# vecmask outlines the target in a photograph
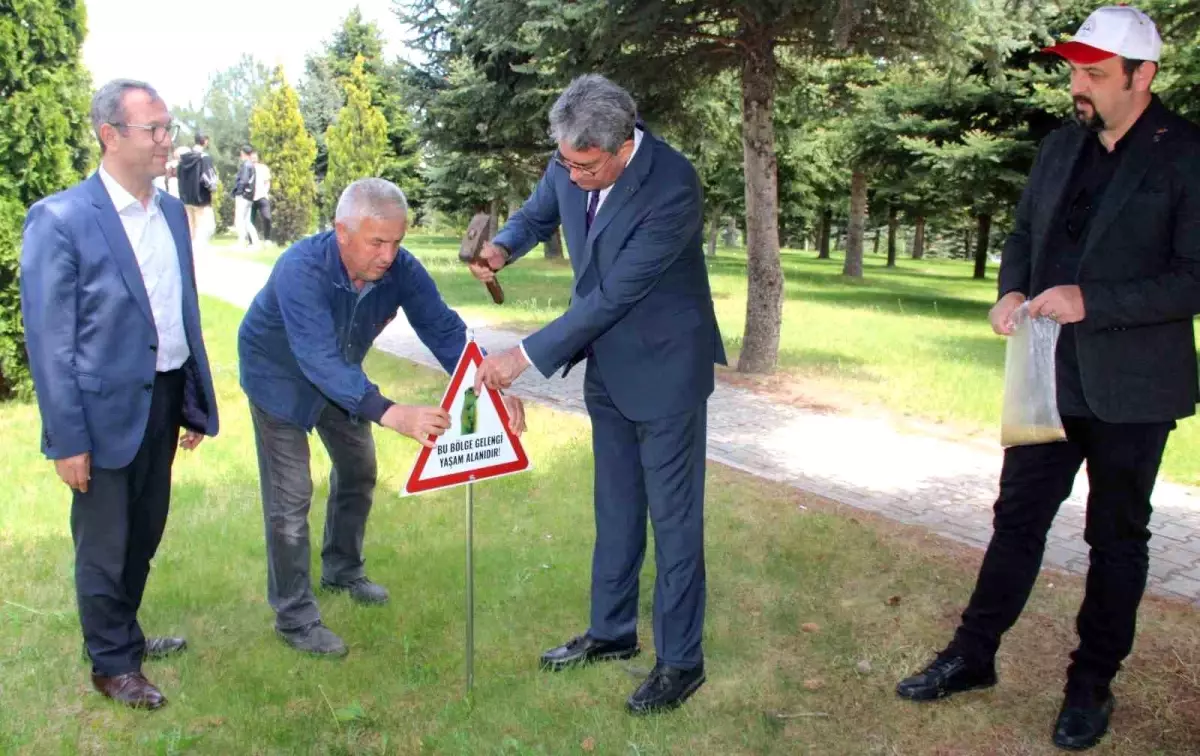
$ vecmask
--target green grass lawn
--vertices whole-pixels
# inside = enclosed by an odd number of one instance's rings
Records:
[[[841,276],[842,260],[815,260],[815,253],[784,250],[785,295],[778,378],[758,383],[815,404],[867,409],[944,425],[953,432],[998,441],[1003,384],[1004,340],[992,334],[986,314],[995,296],[995,266],[990,266],[988,281],[971,280],[972,263],[946,260],[901,260],[898,268],[887,270],[883,256],[866,256],[864,283],[849,283]],[[572,280],[569,262],[543,260],[540,248],[500,276],[507,302],[498,308],[457,259],[458,238],[412,235],[404,242],[430,270],[447,301],[465,315],[520,329],[534,329],[556,317],[566,308]],[[710,264],[710,275],[719,322],[732,365],[736,364],[745,322],[746,281],[744,251],[724,249]],[[1162,469],[1165,477],[1183,483],[1200,484],[1200,420],[1181,421],[1168,446]],[[270,264],[276,252],[256,254],[255,258]]]
[[[586,420],[532,406],[526,442],[535,470],[479,485],[476,497],[476,687],[471,701],[463,698],[463,495],[461,489],[403,500],[396,495],[416,455],[415,443],[376,429],[381,477],[366,544],[368,572],[393,592],[390,605],[363,609],[340,597],[320,597],[325,621],[352,646],[347,659],[332,661],[302,657],[275,639],[265,596],[265,555],[254,449],[246,405],[236,381],[236,308],[205,298],[203,323],[218,382],[223,433],[178,460],[172,514],[140,617],[148,632],[186,635],[192,649],[175,659],[147,664],[146,671],[171,700],[164,710],[150,714],[121,709],[90,691],[74,608],[67,492],[37,451],[37,412],[31,404],[0,406],[4,434],[0,471],[8,492],[0,506],[0,754],[570,754],[1047,754],[1080,592],[1078,579],[1044,574],[1028,610],[1003,647],[999,688],[924,707],[897,700],[892,686],[947,640],[972,584],[979,552],[718,466],[710,467],[707,512],[708,616],[705,639],[709,681],[679,713],[642,719],[628,717],[621,707],[653,656],[554,675],[537,671],[537,654],[585,627],[592,538],[590,441]],[[1185,754],[1200,751],[1200,625],[1194,608],[1150,598],[1143,606],[1137,647],[1118,683],[1114,730],[1098,754]],[[435,402],[445,387],[444,375],[373,353],[367,372],[400,401]],[[322,529],[328,459],[315,450],[313,532]],[[651,565],[642,580],[642,641],[650,649]]]

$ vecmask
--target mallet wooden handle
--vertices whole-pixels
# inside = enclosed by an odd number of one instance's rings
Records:
[[[497,279],[494,279],[485,283],[487,289],[490,294],[492,299],[495,304],[503,304],[504,298],[503,291]]]

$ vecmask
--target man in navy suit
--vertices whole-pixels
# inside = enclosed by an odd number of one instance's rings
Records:
[[[71,525],[75,548],[75,584],[85,645],[93,666],[92,683],[101,694],[136,708],[158,709],[166,699],[141,673],[141,660],[183,650],[183,638],[145,638],[137,617],[151,562],[164,532],[169,506],[172,466],[177,446],[190,450],[218,430],[217,407],[202,335],[188,223],[182,202],[155,188],[152,181],[165,173],[177,127],[155,90],[141,81],[116,80],[103,86],[92,99],[91,121],[101,146],[101,168],[83,183],[36,203],[27,213],[22,250],[20,287],[28,353],[43,426],[42,449],[73,493]]]
[[[308,517],[313,493],[308,436],[315,428],[332,460],[322,553],[322,586],[367,605],[387,602],[388,591],[366,577],[363,543],[377,476],[372,423],[432,446],[429,435],[440,435],[451,426],[448,413],[441,408],[394,404],[365,374],[362,363],[374,341],[402,308],[411,327],[448,373],[454,370],[466,343],[466,324],[444,303],[430,275],[415,257],[400,245],[407,229],[407,202],[400,188],[382,178],[356,180],[342,192],[335,213],[335,229],[299,241],[283,253],[243,319],[238,338],[241,385],[249,398],[259,462],[268,557],[268,600],[276,615],[276,631],[287,645],[307,653],[339,657],[348,653],[344,641],[323,624],[311,586]],[[520,399],[505,397],[514,432],[525,428]]]
[[[477,374],[477,383],[505,389],[531,364],[546,377],[586,358],[585,398],[593,429],[596,539],[593,558],[590,626],[586,633],[542,655],[542,668],[557,670],[592,661],[629,658],[638,653],[637,626],[639,574],[645,552],[647,510],[654,527],[657,571],[654,601],[655,668],[626,704],[633,714],[672,708],[684,702],[705,680],[701,641],[705,603],[703,532],[707,400],[714,387],[714,363],[726,363],[702,252],[702,191],[691,163],[639,123],[633,98],[605,77],[588,74],[573,81],[550,110],[550,131],[559,148],[531,197],[484,249],[484,262],[471,265],[476,278],[486,281],[563,226],[574,271],[573,300],[565,313],[509,351],[486,358]]]

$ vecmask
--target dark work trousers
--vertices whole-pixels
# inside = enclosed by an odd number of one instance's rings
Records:
[[[302,628],[321,619],[310,580],[310,542],[308,517],[313,496],[308,433],[302,427],[271,416],[251,403],[251,414],[254,427],[263,504],[268,566],[268,600],[276,615],[276,628],[284,631]],[[315,427],[330,457],[331,467],[322,553],[322,580],[336,584],[346,584],[365,576],[363,542],[377,477],[375,445],[369,421],[354,422],[343,409],[327,402]]]
[[[1030,594],[1040,568],[1048,532],[1061,503],[1069,496],[1080,465],[1086,460],[1089,486],[1084,537],[1090,548],[1085,597],[1077,617],[1078,645],[1067,674],[1068,686],[1107,688],[1132,648],[1138,608],[1147,580],[1150,500],[1163,452],[1174,423],[1112,424],[1093,419],[1065,417],[1063,421],[1068,441],[1008,448],[1005,452],[998,499],[994,507],[994,531],[980,570],[977,583],[950,648],[977,662],[989,663],[999,647],[1001,636],[1016,622]]]
[[[71,511],[71,527],[75,550],[75,580],[78,608],[85,643],[95,674],[109,677],[140,671],[146,640],[137,618],[152,561],[162,537],[169,511],[172,467],[180,436],[184,379],[182,369],[158,374],[151,389],[152,397],[145,436],[131,464],[119,469],[92,468],[87,493],[74,492]]]

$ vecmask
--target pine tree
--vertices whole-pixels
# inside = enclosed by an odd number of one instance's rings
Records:
[[[782,50],[788,49],[803,57],[832,57],[852,51],[878,56],[936,47],[948,28],[949,8],[959,5],[955,0],[865,0],[830,2],[783,0],[579,0],[570,4],[553,0],[477,0],[470,4],[483,24],[484,37],[493,45],[502,45],[513,16],[522,20],[516,33],[507,36],[521,41],[538,62],[572,74],[593,71],[610,74],[635,95],[641,109],[651,112],[672,106],[721,71],[734,71],[739,77],[742,106],[743,165],[745,188],[748,287],[746,323],[737,367],[740,372],[767,373],[776,367],[783,305],[783,278],[779,244],[778,157],[774,118]]]
[[[19,307],[18,267],[20,236],[26,209],[36,201],[78,182],[95,159],[96,152],[88,125],[90,79],[79,59],[86,23],[84,3],[71,0],[0,0],[0,124],[5,124],[0,131],[0,399],[27,394],[31,387]]]
[[[383,114],[371,104],[369,85],[364,69],[364,59],[358,55],[344,83],[346,103],[325,135],[329,159],[328,171],[321,192],[326,214],[331,217],[342,192],[350,183],[361,178],[378,176],[388,151],[387,124]]]
[[[286,83],[282,67],[276,67],[268,91],[250,116],[250,137],[262,161],[270,167],[272,181],[271,194],[273,215],[272,224],[273,236],[285,243],[309,234],[315,221],[317,193],[313,173],[313,165],[316,155],[316,143],[306,130],[295,91]]]
[[[411,98],[406,96],[402,64],[385,60],[383,36],[377,24],[365,20],[359,8],[355,7],[348,14],[321,53],[309,56],[306,62],[306,74],[300,86],[301,108],[307,126],[317,141],[316,179],[322,185],[328,171],[328,147],[325,143],[325,134],[345,103],[344,86],[356,61],[360,57],[372,105],[382,113],[386,123],[388,149],[376,175],[392,181],[405,191],[411,207],[419,210],[423,187],[420,170],[421,144],[414,127]],[[322,197],[328,193],[322,188]]]

